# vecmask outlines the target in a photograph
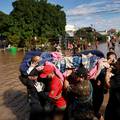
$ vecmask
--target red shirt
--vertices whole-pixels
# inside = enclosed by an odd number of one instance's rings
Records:
[[[62,92],[63,84],[62,86],[62,81],[56,76],[54,76],[51,81],[50,86],[50,88],[49,97],[54,99],[54,100],[54,104],[59,108],[61,108],[65,106],[66,104],[66,102],[63,96],[62,96],[57,99],[55,99],[55,98],[61,94]]]

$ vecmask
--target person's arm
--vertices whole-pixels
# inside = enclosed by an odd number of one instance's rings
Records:
[[[35,80],[35,82],[38,78],[38,70],[36,68],[37,63],[36,65],[36,63],[32,63],[30,67],[29,67],[27,71],[29,80]]]
[[[28,76],[29,80],[33,80],[37,81],[38,77],[39,76]]]
[[[28,76],[30,73],[34,68],[33,66],[30,66],[27,71]]]
[[[69,82],[66,78],[64,81],[64,86],[63,84],[64,88],[64,89],[68,89],[70,85],[69,86]]]
[[[62,91],[59,95],[53,97],[52,95],[51,98],[53,98],[55,100],[59,99],[62,95]],[[50,92],[55,92],[54,90]],[[53,93],[48,94],[50,95],[51,94]],[[54,93],[54,94],[55,94],[56,93]],[[51,96],[49,96],[49,97],[50,97]]]
[[[63,74],[63,75],[65,78],[71,75],[73,71],[72,69],[68,69],[70,70],[66,70]]]
[[[105,81],[107,86],[110,87],[110,80],[113,75],[112,71],[111,73],[111,68],[108,68],[106,72]]]
[[[108,68],[106,72],[105,81],[108,87],[110,87],[110,80],[113,75],[111,71],[111,68]]]
[[[110,87],[110,78],[109,73],[106,73],[105,79],[106,83],[107,86]]]
[[[28,76],[32,70],[39,64],[35,62],[33,64],[32,62],[29,68],[28,68],[27,72]]]
[[[56,89],[51,89],[49,93],[49,97],[55,100],[56,100],[61,97],[61,93],[58,95],[57,96],[58,90]]]

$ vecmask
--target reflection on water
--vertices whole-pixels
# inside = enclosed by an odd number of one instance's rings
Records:
[[[7,64],[12,63],[20,63],[22,59],[24,54],[22,53],[24,52],[18,52],[17,54],[13,54],[8,51],[0,51],[0,67],[2,65],[6,65],[7,68]]]
[[[26,99],[27,101],[26,93],[26,89],[21,83],[18,78],[19,74],[19,66],[23,57],[23,52],[19,52],[15,55],[12,54],[7,51],[0,51],[0,113],[2,113],[1,116],[0,120],[18,120],[18,118],[20,118],[19,120],[20,120],[24,119],[26,115],[28,110],[27,109],[26,104],[27,106]]]
[[[23,52],[19,52],[15,55],[14,55],[7,51],[0,51],[0,76],[2,73],[2,77],[1,75],[0,78],[3,77],[1,78],[5,77],[4,79],[5,79],[7,74],[8,76],[10,72],[14,74],[17,73],[19,74],[19,66],[22,60],[24,55]],[[12,75],[13,74],[9,75],[12,76]]]

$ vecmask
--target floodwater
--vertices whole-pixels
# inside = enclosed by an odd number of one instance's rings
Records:
[[[102,51],[105,55],[107,54],[108,50],[107,44],[103,43],[98,46],[98,50]],[[119,58],[120,56],[120,44],[116,43],[115,48],[115,52]]]
[[[8,52],[6,52],[0,51],[0,120],[27,120],[29,111],[29,106],[28,108],[27,100],[26,89],[19,80],[18,78],[19,76],[19,66],[22,59],[24,55],[22,52],[19,52],[15,55],[13,55]],[[102,44],[100,45],[99,45],[98,49],[104,52],[105,55],[108,51],[107,46],[106,44]],[[120,49],[117,43],[116,48],[116,52],[119,57],[120,55]],[[105,99],[105,103],[104,101],[102,109],[104,109],[106,105],[107,101],[108,95],[106,95]]]
[[[28,109],[26,95],[26,89],[21,83],[18,78],[19,76],[19,65],[23,57],[23,53],[20,53],[20,51],[17,55],[9,54],[11,53],[4,51],[6,52],[1,51],[3,52],[0,52],[0,120],[25,120],[26,116],[28,113]]]

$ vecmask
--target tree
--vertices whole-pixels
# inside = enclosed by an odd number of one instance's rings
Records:
[[[49,3],[47,3],[47,0],[21,0],[13,2],[13,10],[10,14],[10,16],[12,19],[12,26],[10,26],[9,31],[12,35],[13,33],[18,35],[21,40],[32,38],[30,37],[35,36],[50,38],[56,36],[58,36],[58,34],[63,35],[64,35],[65,32],[66,18],[64,11],[62,11],[62,7],[58,5],[53,5]]]
[[[6,14],[0,11],[0,35],[2,35],[3,36],[5,31],[7,31],[9,22],[9,16]]]
[[[13,46],[17,47],[19,43],[20,39],[18,35],[14,34],[14,35],[9,34],[11,35],[8,35],[9,43]]]
[[[85,27],[83,28],[82,28],[76,31],[75,36],[80,38],[81,37],[87,40],[88,41],[93,42],[95,38],[95,33],[96,33],[95,29],[94,29],[90,27]]]
[[[107,35],[102,35],[100,34],[97,36],[98,40],[98,41],[103,42],[105,42],[107,38]]]
[[[47,2],[47,0],[16,0],[16,1],[12,3],[13,7],[13,9],[9,16],[7,15],[2,12],[0,12],[0,35],[5,35],[9,40],[12,43],[19,44],[18,41],[23,44],[24,44],[35,36],[47,39],[54,37],[56,37],[59,35],[64,35],[65,33],[66,17],[65,13],[60,5],[53,5]],[[13,38],[13,43],[12,41]],[[16,43],[15,42],[16,40]]]

